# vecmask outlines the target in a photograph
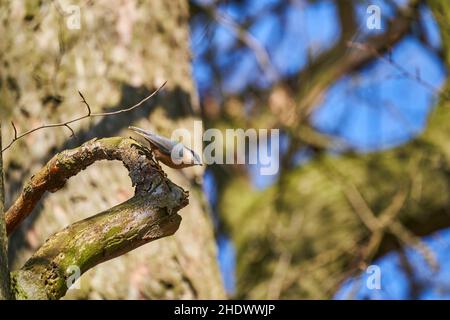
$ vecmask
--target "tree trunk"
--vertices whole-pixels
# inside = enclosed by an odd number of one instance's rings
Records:
[[[4,195],[3,172],[3,165],[2,154],[0,151],[0,300],[5,300],[11,298],[10,287],[10,278],[8,265],[7,252],[7,247],[8,241],[6,233],[6,229],[4,215]],[[2,146],[1,125],[2,120],[0,117],[0,150],[2,150]]]
[[[44,1],[38,4],[15,1],[1,4],[2,21],[0,33],[5,36],[0,44],[2,64],[8,66],[1,72],[1,101],[20,132],[42,123],[66,120],[85,113],[85,107],[80,103],[77,89],[83,93],[94,112],[132,105],[167,79],[165,90],[149,103],[131,113],[100,119],[89,119],[73,125],[77,137],[70,138],[70,131],[62,128],[38,132],[18,142],[4,154],[7,186],[7,204],[11,204],[24,182],[44,164],[57,151],[78,145],[93,137],[132,134],[124,129],[133,124],[169,136],[175,129],[185,127],[193,133],[193,121],[197,119],[199,108],[191,73],[189,44],[188,3],[184,0],[169,1],[159,0],[145,2],[116,0],[91,3],[80,2],[79,7],[67,6],[51,1]],[[189,205],[179,212],[183,219],[176,235],[143,246],[129,253],[95,267],[82,276],[79,289],[70,289],[65,298],[104,298],[108,299],[165,298],[224,298],[224,293],[216,261],[216,251],[212,227],[201,186],[202,169],[197,167],[181,171],[165,169],[172,181],[190,192]],[[111,207],[132,196],[133,192],[125,169],[119,164],[109,162],[94,165],[69,181],[66,187],[54,194],[44,197],[41,204],[11,237],[10,254],[12,265],[17,268],[51,235],[69,224]],[[12,129],[5,135],[6,141],[12,138]],[[77,25],[78,8],[80,15],[80,29]]]

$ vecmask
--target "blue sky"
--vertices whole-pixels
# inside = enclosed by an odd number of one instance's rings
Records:
[[[359,73],[339,80],[327,92],[324,99],[313,116],[313,124],[318,130],[340,137],[351,147],[360,152],[372,152],[397,146],[409,140],[423,130],[427,116],[437,97],[437,92],[429,87],[439,88],[445,79],[446,72],[441,62],[435,54],[412,37],[407,37],[394,48],[391,54],[392,63],[379,59]],[[281,21],[274,13],[268,12],[258,18],[249,31],[266,49],[280,77],[296,73],[306,65],[308,49],[315,55],[334,44],[340,33],[336,17],[336,6],[332,0],[317,1],[313,5],[300,0],[287,5]],[[240,92],[250,85],[264,87],[271,84],[258,65],[253,53],[249,50],[231,51],[236,36],[226,27],[219,25],[207,25],[194,19],[191,25],[194,75],[201,96],[207,92],[216,94],[220,91],[227,93]],[[382,298],[399,299],[407,297],[407,281],[398,265],[398,255],[390,254],[376,262],[382,267],[382,290],[364,291],[364,285],[355,298]],[[444,231],[425,240],[435,249],[442,267],[440,272],[430,277],[429,270],[417,259],[417,275],[429,283],[429,289],[422,298],[449,298],[449,293],[441,294],[436,288],[446,281],[450,286],[450,278],[445,266],[450,263],[445,242],[450,242],[450,230]],[[220,235],[218,242],[219,248],[219,262],[228,293],[233,293],[235,289],[235,258],[233,245],[225,235]],[[230,5],[218,9],[238,22],[247,17],[260,15],[269,4],[278,2],[275,0],[248,0],[241,7]],[[421,19],[425,26],[427,39],[432,48],[439,48],[440,42],[438,29],[429,10],[425,8],[421,10]],[[214,59],[222,72],[223,80],[220,90],[214,87],[212,68],[204,58],[204,51],[208,48],[214,48]],[[367,4],[362,2],[357,11],[361,29],[357,39],[378,31],[365,28]],[[256,167],[250,169],[255,187],[265,188],[275,181],[276,177],[268,178],[259,175]],[[210,203],[214,205],[217,197],[213,178],[208,172],[205,177],[205,189],[210,198]],[[337,300],[348,297],[348,292],[355,282],[365,282],[363,279],[349,279],[336,295]],[[369,1],[381,8],[383,23],[394,13],[383,1]],[[299,164],[308,160],[308,153],[299,154]],[[416,253],[411,249],[408,254],[414,261]],[[414,77],[420,77],[421,83]],[[282,139],[282,145],[288,143]],[[395,1],[402,4],[406,1]]]
[[[415,250],[410,248],[405,252],[413,268],[417,283],[422,283],[425,289],[418,298],[421,299],[450,299],[450,230],[446,229],[435,233],[434,235],[426,237],[423,240],[429,247],[436,256],[440,269],[435,273],[424,260],[422,256]],[[401,267],[399,256],[393,252],[372,263],[378,265],[381,271],[381,290],[367,289],[366,283],[367,279],[370,274],[363,272],[360,276],[347,280],[335,295],[335,299],[362,299],[366,298],[377,299],[407,299],[409,296],[409,282],[407,276]]]

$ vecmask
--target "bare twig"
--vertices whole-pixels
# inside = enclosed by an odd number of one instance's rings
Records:
[[[435,86],[421,77],[420,70],[416,68],[415,72],[411,72],[401,65],[392,59],[391,55],[385,56],[381,54],[378,50],[369,44],[355,42],[349,41],[347,44],[348,47],[357,49],[367,51],[374,55],[378,59],[390,65],[399,72],[404,77],[415,81],[423,87],[431,92],[431,93],[442,96],[444,99],[449,100],[450,98],[448,94],[442,89]]]
[[[221,24],[230,30],[236,35],[237,39],[249,48],[254,54],[257,62],[262,71],[263,71],[270,81],[276,81],[279,76],[277,71],[271,60],[268,52],[262,44],[247,30],[235,21],[228,15],[217,10],[214,6],[210,5],[205,7],[205,10],[207,10],[217,22]]]
[[[74,137],[75,135],[75,133],[73,129],[67,124],[65,124],[65,128],[66,126],[71,132],[71,136],[69,137]]]
[[[398,219],[394,219],[399,212],[406,199],[406,193],[402,192],[395,196],[390,206],[385,211],[383,216],[377,217],[371,209],[359,190],[350,182],[343,182],[344,188],[344,192],[348,200],[356,212],[363,222],[370,230],[374,236],[366,251],[366,257],[373,256],[383,234],[386,230],[393,235],[404,244],[416,248],[433,271],[438,270],[438,265],[433,251],[418,237],[401,224]]]
[[[15,125],[13,121],[11,121],[11,124],[13,128],[14,132],[14,139],[18,140],[17,139],[18,133]]]
[[[88,113],[86,114],[90,116],[91,114],[91,110],[90,106],[87,102],[83,94],[79,91],[78,92],[79,94],[82,99],[82,101],[85,105],[87,108]]]
[[[81,93],[82,92],[78,92],[82,99],[82,103],[86,106],[88,112],[84,115],[68,121],[58,123],[50,124],[45,124],[29,130],[19,135],[15,126],[13,122],[12,123],[15,132],[14,137],[9,144],[5,145],[7,146],[1,150],[2,153],[8,149],[18,140],[30,134],[39,130],[44,129],[59,127],[65,127],[69,129],[73,135],[70,136],[74,136],[75,134],[74,130],[69,126],[72,123],[77,122],[90,117],[101,117],[117,115],[123,113],[131,111],[135,109],[154,96],[163,88],[166,83],[166,80],[163,84],[152,93],[134,105],[125,109],[118,110],[118,111],[99,113],[92,113],[89,104]]]
[[[344,184],[344,192],[347,199],[359,217],[364,224],[371,232],[375,232],[381,228],[382,228],[382,225],[377,218],[363,197],[354,184],[347,182],[347,184]]]

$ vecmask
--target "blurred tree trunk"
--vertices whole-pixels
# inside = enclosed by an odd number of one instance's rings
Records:
[[[4,216],[4,195],[3,172],[3,165],[2,154],[0,151],[0,300],[10,299],[11,296],[10,291],[10,279],[8,267],[7,252],[7,247],[8,241],[6,233],[5,221]],[[0,150],[2,150],[2,146],[1,125],[2,120],[0,117]]]
[[[188,4],[185,0],[168,1],[160,0],[146,2],[113,0],[93,2],[25,1],[2,2],[0,12],[2,41],[0,46],[2,69],[0,73],[0,105],[6,116],[13,118],[20,132],[42,123],[66,120],[85,113],[85,107],[80,103],[77,90],[81,91],[89,102],[93,112],[132,105],[163,82],[168,81],[163,93],[144,106],[130,113],[103,119],[91,119],[73,125],[77,137],[70,138],[70,132],[64,128],[42,131],[26,137],[5,153],[6,193],[7,207],[12,202],[25,181],[57,151],[78,145],[93,137],[131,134],[125,130],[131,124],[155,130],[164,135],[170,136],[173,130],[182,127],[193,132],[193,123],[198,114],[198,102],[191,72],[189,43]],[[137,299],[142,298],[224,298],[224,293],[216,260],[216,250],[212,226],[201,186],[202,168],[195,168],[179,171],[165,169],[171,180],[190,192],[189,205],[179,213],[183,218],[180,228],[173,237],[165,238],[98,266],[83,275],[79,289],[68,290],[67,298]],[[65,188],[44,198],[41,204],[10,239],[10,262],[16,269],[40,246],[47,237],[71,223],[101,211],[130,197],[133,193],[126,170],[119,164],[109,162],[94,165],[68,182]],[[6,141],[12,137],[12,129],[5,132]],[[194,139],[202,139],[198,134]]]
[[[367,266],[376,258],[400,246],[415,246],[429,265],[434,265],[433,254],[418,238],[450,226],[449,210],[450,198],[450,132],[448,125],[450,118],[449,105],[450,87],[448,83],[444,88],[438,106],[431,112],[426,131],[405,145],[389,150],[362,155],[353,153],[338,155],[318,153],[307,163],[285,169],[283,178],[265,190],[255,189],[248,175],[240,174],[237,169],[231,180],[221,167],[214,167],[215,176],[219,184],[218,206],[224,226],[231,236],[237,250],[237,296],[243,298],[331,298],[345,279],[366,271]],[[446,65],[450,68],[450,31],[447,24],[450,19],[450,1],[429,1],[441,30]],[[269,110],[271,106],[259,106],[263,110]],[[319,72],[329,72],[325,69]],[[312,78],[321,76],[316,74]]]

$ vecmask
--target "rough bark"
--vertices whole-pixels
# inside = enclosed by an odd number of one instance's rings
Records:
[[[102,120],[86,121],[73,126],[77,138],[69,138],[70,132],[64,128],[43,131],[24,138],[5,153],[5,169],[7,180],[7,205],[17,198],[24,182],[58,151],[67,149],[95,137],[131,134],[122,130],[132,124],[170,136],[173,130],[182,127],[192,130],[198,110],[198,103],[190,67],[188,4],[185,0],[168,1],[160,0],[145,2],[116,0],[95,2],[70,2],[81,7],[81,28],[72,30],[66,26],[69,17],[61,14],[53,1],[44,1],[37,3],[17,1],[2,2],[0,14],[4,23],[0,25],[2,37],[1,47],[3,68],[0,75],[2,80],[0,99],[7,116],[13,118],[19,131],[24,131],[32,125],[65,120],[85,112],[76,90],[81,91],[91,105],[93,113],[131,105],[167,79],[165,91],[145,106],[131,113]],[[202,168],[190,168],[182,171],[167,170],[170,180],[190,191],[190,205],[182,210],[183,221],[179,230],[173,237],[162,239],[91,269],[81,277],[81,289],[68,291],[66,298],[105,298],[114,299],[149,298],[223,298],[224,294],[216,261],[216,251],[212,226],[201,186]],[[76,221],[86,218],[94,212],[101,212],[132,196],[133,191],[127,179],[126,171],[112,161],[87,168],[87,173],[69,180],[68,185],[55,194],[44,196],[39,204],[10,239],[10,254],[13,268],[19,268],[50,235]],[[12,134],[10,129],[5,138],[9,140]]]
[[[187,204],[187,193],[167,179],[159,166],[154,160],[150,152],[131,139],[117,138],[107,138],[90,141],[75,149],[62,152],[51,159],[44,168],[35,175],[27,185],[19,198],[7,213],[6,223],[9,230],[18,225],[31,211],[46,191],[55,192],[62,188],[68,180],[98,160],[120,160],[128,170],[132,183],[136,188],[134,196],[125,202],[96,215],[73,224],[49,238],[44,244],[27,262],[22,268],[13,274],[13,281],[16,299],[58,299],[65,295],[68,288],[67,280],[76,267],[81,274],[100,263],[121,255],[149,242],[173,234],[178,228],[182,218],[176,212]]]
[[[6,232],[6,227],[4,213],[4,194],[3,171],[3,164],[2,155],[0,151],[0,300],[5,300],[11,298],[10,285],[10,276],[9,272],[8,263],[7,248],[8,240]],[[2,145],[1,126],[2,119],[0,117],[0,150],[2,149]]]

